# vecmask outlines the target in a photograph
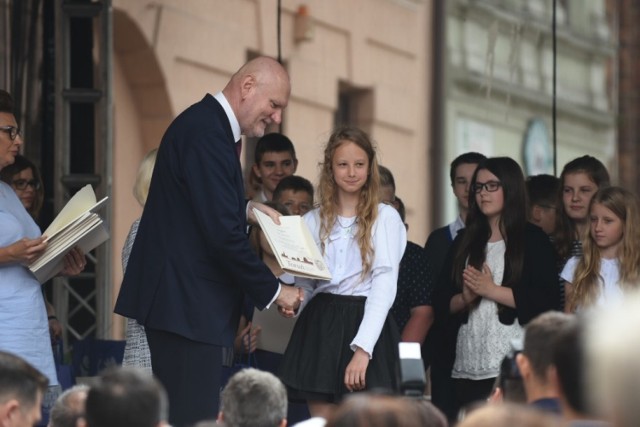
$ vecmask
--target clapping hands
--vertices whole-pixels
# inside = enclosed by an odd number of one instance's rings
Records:
[[[464,290],[469,291],[476,296],[487,297],[491,291],[496,285],[493,280],[492,273],[487,264],[483,264],[482,270],[479,270],[472,266],[467,266],[463,272],[463,280],[464,286],[463,291],[463,298],[466,300],[470,295],[465,295]]]

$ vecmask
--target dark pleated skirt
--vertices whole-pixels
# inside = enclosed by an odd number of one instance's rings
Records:
[[[303,310],[295,326],[280,367],[279,376],[287,387],[290,400],[313,400],[337,403],[349,392],[344,383],[344,372],[353,355],[350,344],[357,332],[363,317],[366,298],[322,293],[315,296]],[[398,390],[398,349],[399,335],[397,327],[390,315],[388,315],[368,366],[366,374],[366,385],[368,390],[383,389],[394,392]]]

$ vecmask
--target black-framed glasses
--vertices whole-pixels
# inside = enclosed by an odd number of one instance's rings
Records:
[[[16,179],[18,180],[13,180],[12,183],[13,187],[19,190],[25,190],[29,185],[33,190],[37,190],[36,191],[40,189],[40,182],[34,179],[30,180],[22,179]]]
[[[485,183],[478,182],[474,183],[473,187],[473,191],[476,193],[480,193],[481,192],[483,188],[488,192],[494,192],[498,190],[501,186],[501,182],[497,181],[489,181]]]
[[[19,136],[21,136],[21,131],[19,127],[11,126],[2,126],[1,128],[0,126],[0,131],[2,131],[8,134],[11,140],[13,141]]]

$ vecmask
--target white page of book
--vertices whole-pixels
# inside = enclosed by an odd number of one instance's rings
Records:
[[[255,209],[254,210],[256,217],[282,268],[293,275],[329,280],[331,275],[318,248],[315,243],[310,237],[310,233],[303,220],[299,215],[283,216],[279,217],[280,225],[275,224],[269,216]]]
[[[74,196],[70,199],[43,234],[49,238],[51,238],[70,223],[83,214],[88,211],[94,211],[105,203],[107,198],[102,199],[100,202],[96,202],[96,197],[91,185],[87,183],[87,185],[74,194]]]

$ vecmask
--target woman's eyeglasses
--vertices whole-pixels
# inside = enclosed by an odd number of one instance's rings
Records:
[[[21,131],[19,127],[11,126],[2,126],[1,128],[0,126],[0,131],[2,131],[8,134],[10,139],[10,140],[14,141],[18,136],[21,136]]]
[[[476,193],[480,193],[481,192],[483,188],[488,192],[494,192],[498,190],[501,186],[501,182],[497,181],[489,181],[485,183],[478,182],[474,183],[473,187],[473,191]]]
[[[40,189],[40,184],[37,180],[33,179],[31,180],[20,179],[12,181],[12,183],[13,187],[19,190],[24,190],[29,186],[36,191]]]

